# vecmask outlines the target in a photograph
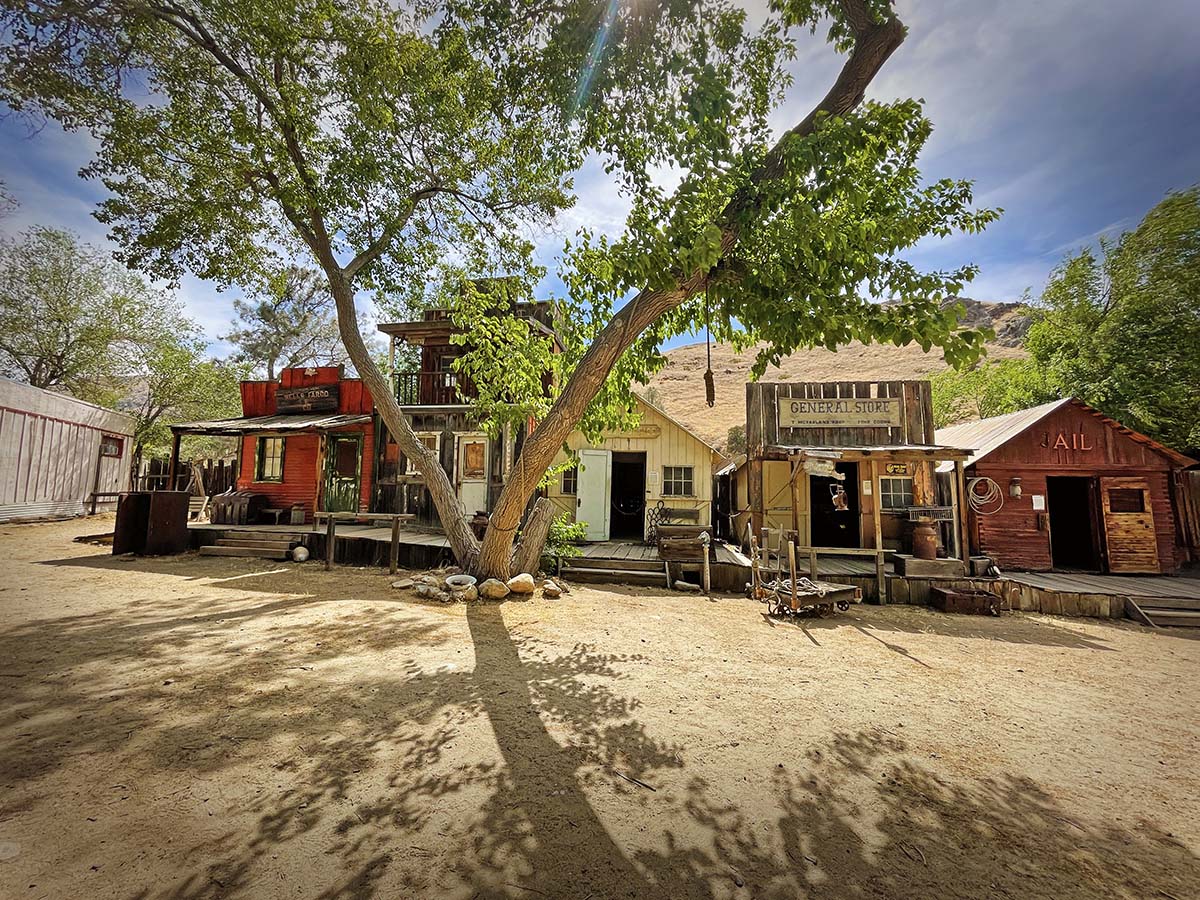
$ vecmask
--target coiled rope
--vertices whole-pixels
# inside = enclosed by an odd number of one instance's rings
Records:
[[[969,505],[972,511],[981,516],[993,515],[997,513],[1003,508],[1005,500],[1003,491],[993,479],[984,476],[969,479],[966,487]],[[982,493],[977,489],[982,486]]]

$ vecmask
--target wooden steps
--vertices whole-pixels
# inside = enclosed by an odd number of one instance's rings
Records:
[[[1136,621],[1160,627],[1200,627],[1200,600],[1179,598],[1140,597],[1138,598],[1126,597],[1126,607],[1128,616]]]
[[[288,560],[291,547],[303,542],[304,536],[311,533],[306,531],[252,530],[229,530],[221,533],[214,544],[201,547],[199,551],[200,555],[208,556],[258,558],[274,560]]]
[[[575,557],[562,559],[562,574],[564,578],[577,582],[663,586],[667,585],[667,578],[662,560],[653,559],[630,559],[591,557]]]

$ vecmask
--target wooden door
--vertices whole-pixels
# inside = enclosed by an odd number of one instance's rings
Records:
[[[1102,477],[1100,481],[1103,521],[1108,571],[1115,573],[1160,573],[1160,568],[1149,485],[1147,479],[1134,477]]]
[[[487,449],[488,443],[486,437],[460,436],[458,448],[458,481],[459,499],[468,516],[480,511],[488,511]]]
[[[324,498],[325,512],[358,512],[360,499],[362,440],[361,434],[329,434],[326,439],[326,480]]]
[[[610,538],[611,483],[612,473],[612,452],[607,450],[584,449],[579,451],[579,467],[577,479],[577,500],[576,521],[587,523],[585,539],[591,541],[604,541]]]

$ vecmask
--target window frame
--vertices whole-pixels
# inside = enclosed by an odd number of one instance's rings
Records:
[[[282,483],[284,479],[284,464],[286,449],[286,436],[276,434],[274,435],[260,435],[256,436],[254,483]],[[268,476],[263,469],[267,458],[264,452],[267,441],[279,441],[278,466],[278,473],[277,477]]]
[[[896,514],[906,514],[907,510],[914,505],[914,479],[912,475],[881,475],[878,479],[879,503],[881,512]],[[899,506],[886,503],[886,499],[896,496],[907,497],[907,502]],[[898,492],[891,490],[890,482],[907,482],[907,490]]]
[[[695,465],[663,465],[662,470],[662,483],[661,492],[663,497],[696,497],[695,486]],[[680,490],[669,489],[677,484]]]
[[[563,470],[561,474],[560,483],[560,491],[563,496],[578,496],[578,464]],[[568,488],[568,479],[571,483]]]
[[[124,437],[102,433],[99,446],[99,452],[101,457],[108,458],[121,458],[124,448]],[[115,452],[107,452],[106,447],[115,447]]]

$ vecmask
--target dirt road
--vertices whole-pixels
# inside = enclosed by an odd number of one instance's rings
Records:
[[[998,620],[944,616],[911,607],[864,608],[799,625],[771,623],[745,598],[707,599],[643,589],[575,590],[562,600],[448,607],[416,603],[378,571],[197,557],[125,561],[70,538],[105,527],[95,521],[0,529],[0,898],[594,898],[1200,898],[1200,640],[1127,624],[1008,615]]]

